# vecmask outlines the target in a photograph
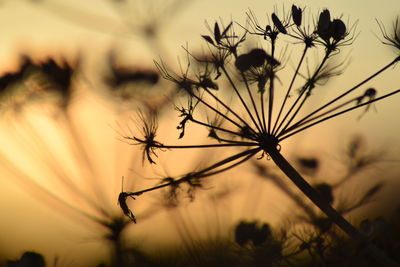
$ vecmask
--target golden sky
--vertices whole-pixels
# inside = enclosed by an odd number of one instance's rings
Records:
[[[50,107],[33,105],[32,112],[25,112],[23,117],[6,114],[0,124],[0,140],[3,166],[0,170],[0,209],[3,214],[0,223],[0,251],[15,258],[23,251],[32,249],[45,252],[50,262],[57,255],[66,262],[74,260],[76,266],[81,266],[78,257],[69,257],[79,251],[85,251],[90,255],[107,250],[100,240],[101,227],[90,227],[91,222],[61,205],[29,183],[27,178],[32,178],[57,197],[88,212],[93,212],[91,205],[81,206],[82,200],[75,196],[59,182],[54,181],[56,175],[70,177],[90,197],[111,210],[119,210],[116,205],[122,177],[159,177],[176,171],[170,160],[175,158],[179,161],[191,157],[184,172],[196,167],[196,160],[201,161],[208,156],[174,153],[160,156],[161,167],[143,169],[138,149],[121,142],[117,133],[137,129],[129,119],[135,109],[119,105],[108,99],[101,91],[106,89],[96,82],[96,76],[104,67],[106,51],[116,50],[125,63],[131,63],[136,66],[152,66],[152,60],[162,58],[174,65],[179,54],[180,59],[185,57],[181,45],[197,50],[203,44],[200,34],[209,34],[205,26],[205,20],[211,25],[217,20],[227,22],[232,18],[244,24],[246,11],[253,10],[260,19],[275,9],[281,12],[283,7],[288,10],[293,2],[316,14],[327,7],[335,17],[357,24],[357,37],[353,45],[343,49],[342,59],[347,59],[349,64],[344,75],[328,84],[323,99],[330,99],[330,91],[350,87],[392,60],[396,56],[389,47],[382,46],[376,35],[381,36],[375,18],[390,26],[395,17],[400,14],[400,4],[398,0],[373,1],[323,0],[293,1],[264,1],[201,0],[182,1],[184,5],[171,7],[172,0],[164,1],[160,0],[148,1],[136,0],[127,8],[117,7],[105,0],[89,0],[84,2],[76,0],[17,1],[3,0],[0,5],[0,55],[1,61],[0,70],[9,71],[16,68],[19,53],[24,53],[38,58],[50,56],[72,59],[78,55],[84,55],[87,84],[83,82],[76,86],[80,88],[67,116],[53,113]],[[396,160],[395,156],[400,150],[398,118],[399,110],[399,96],[397,95],[374,106],[378,112],[371,111],[359,121],[360,112],[342,117],[306,132],[288,144],[286,153],[319,153],[331,159],[339,158],[334,154],[344,147],[350,136],[361,132],[373,148],[390,147],[389,158]],[[258,208],[260,200],[250,197],[255,182],[248,182],[246,189],[239,193],[235,203],[246,203],[254,208],[254,214],[261,214],[266,208],[272,212],[265,219],[278,221],[274,214],[284,214],[288,209],[275,200],[283,198],[276,190],[259,189],[265,203]],[[154,222],[150,228],[138,223],[132,231],[134,236],[145,239],[150,237],[161,223],[167,232],[174,227],[174,223],[165,223],[165,216],[174,216],[175,220],[189,211],[161,212],[148,220]],[[240,181],[227,181],[221,184],[221,190],[211,191],[193,210],[202,210],[208,216],[217,216],[218,212],[209,208],[214,205],[224,213],[226,203],[214,204],[214,195],[234,186]],[[368,84],[383,93],[400,88],[399,69],[391,71]],[[137,32],[150,20],[160,29],[160,39],[150,41]],[[160,124],[160,133],[164,133],[170,141],[178,134],[174,130],[177,121],[175,117]],[[140,199],[139,215],[157,209],[157,198],[149,196]],[[252,212],[239,207],[230,207],[234,212],[222,216],[228,223],[244,214],[254,220]],[[154,184],[152,180],[142,182],[126,182],[125,187]],[[92,87],[99,89],[99,94]]]

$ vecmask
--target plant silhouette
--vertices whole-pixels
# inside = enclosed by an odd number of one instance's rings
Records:
[[[337,211],[331,205],[330,186],[312,187],[286,159],[280,151],[285,140],[314,126],[357,109],[368,109],[371,104],[397,94],[400,90],[393,90],[378,97],[378,89],[368,87],[368,82],[393,67],[400,60],[397,22],[394,27],[395,34],[386,32],[380,23],[386,44],[397,48],[397,54],[392,61],[342,93],[310,112],[303,114],[310,100],[324,84],[326,80],[342,73],[341,65],[334,65],[333,60],[345,46],[350,46],[354,38],[355,25],[346,25],[341,18],[332,18],[329,10],[325,9],[309,24],[304,22],[304,9],[293,5],[290,11],[283,14],[271,13],[269,24],[261,25],[253,12],[248,12],[245,26],[231,21],[227,26],[216,21],[210,35],[201,35],[208,47],[208,55],[197,57],[186,49],[188,59],[187,68],[178,74],[168,68],[163,61],[154,61],[161,76],[175,84],[182,97],[187,99],[187,106],[175,107],[182,119],[177,128],[180,132],[179,139],[184,138],[189,123],[200,125],[208,132],[208,137],[215,142],[207,144],[177,145],[164,144],[157,137],[156,113],[151,113],[143,120],[142,136],[123,136],[133,144],[143,146],[143,155],[152,165],[156,161],[158,150],[219,148],[230,152],[234,149],[242,149],[202,169],[169,179],[154,187],[132,192],[121,192],[119,199],[120,207],[126,207],[126,199],[166,187],[176,187],[185,184],[190,188],[198,186],[200,180],[233,168],[255,157],[271,159],[280,169],[327,217],[321,219],[328,224],[334,223],[354,240],[366,246],[380,264],[391,266],[396,265],[378,249]],[[285,40],[292,46],[302,45],[303,49],[289,83],[285,84],[280,80],[278,75],[285,67],[285,50],[280,48],[281,40]],[[311,50],[317,50],[324,55],[313,71],[301,81],[299,77]],[[261,36],[265,43],[249,49],[244,45],[249,35]],[[213,122],[201,120],[199,114],[202,110],[218,119]],[[235,29],[236,24],[244,31],[241,35]]]

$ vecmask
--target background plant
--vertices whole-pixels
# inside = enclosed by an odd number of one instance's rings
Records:
[[[141,179],[141,177],[146,176],[143,172],[144,170],[135,167],[135,171],[127,170],[124,167],[120,167],[126,163],[128,166],[131,158],[139,165],[141,164],[141,155],[139,153],[132,153],[132,149],[140,147],[129,147],[114,138],[115,129],[119,129],[119,126],[115,126],[115,115],[118,119],[118,123],[122,125],[122,128],[125,128],[125,124],[134,124],[130,119],[131,111],[136,110],[136,100],[143,101],[146,100],[146,94],[138,94],[144,91],[141,88],[152,90],[152,92],[157,92],[157,89],[163,89],[158,91],[158,100],[154,100],[154,95],[144,104],[153,113],[154,107],[157,107],[160,99],[163,102],[164,91],[166,87],[161,80],[157,84],[153,85],[147,82],[146,79],[140,80],[137,77],[149,77],[154,67],[148,67],[143,65],[145,61],[138,60],[138,58],[131,56],[130,53],[135,51],[141,53],[148,50],[146,47],[141,46],[138,49],[136,40],[141,38],[140,34],[137,35],[135,30],[132,31],[132,39],[136,41],[130,42],[131,31],[124,31],[126,34],[120,34],[122,32],[118,30],[114,31],[116,28],[113,28],[113,31],[102,31],[109,27],[101,28],[100,31],[112,33],[109,40],[106,40],[106,52],[102,51],[100,56],[95,52],[97,64],[89,65],[85,70],[91,70],[84,75],[81,74],[74,76],[74,83],[78,80],[79,87],[74,87],[72,100],[68,106],[68,114],[73,126],[77,128],[78,140],[70,140],[68,127],[63,123],[64,119],[59,120],[56,115],[58,114],[59,118],[64,118],[65,107],[59,112],[59,104],[69,97],[60,96],[57,90],[54,91],[48,84],[52,84],[54,82],[44,83],[47,79],[44,79],[40,69],[34,71],[36,75],[34,79],[30,75],[28,80],[21,79],[14,88],[22,88],[23,90],[18,92],[23,94],[17,94],[23,98],[14,98],[16,95],[12,94],[6,96],[11,96],[10,101],[25,99],[18,105],[21,109],[18,114],[18,120],[12,121],[14,114],[5,118],[10,119],[15,128],[6,127],[2,132],[4,142],[3,143],[2,151],[18,153],[20,150],[25,155],[18,158],[10,157],[15,160],[17,159],[16,164],[19,167],[15,169],[12,168],[8,169],[8,163],[3,165],[2,171],[4,176],[11,179],[15,178],[21,178],[21,168],[25,173],[28,173],[30,177],[42,181],[43,180],[56,182],[57,176],[52,171],[43,173],[36,172],[36,169],[30,168],[29,161],[26,160],[28,158],[37,166],[52,165],[49,169],[56,170],[60,165],[57,162],[65,163],[66,158],[57,158],[59,156],[58,149],[55,149],[57,144],[62,142],[65,146],[71,148],[74,142],[81,143],[93,161],[93,168],[100,174],[94,178],[89,174],[86,179],[79,181],[79,190],[84,192],[96,191],[101,185],[94,181],[105,178],[109,182],[115,182],[114,191],[121,189],[121,176],[124,176],[124,188],[145,188],[145,182],[152,183],[153,180]],[[27,25],[33,25],[29,28],[29,34],[25,32],[22,33],[28,37],[24,44],[30,44],[22,46],[23,53],[35,60],[34,65],[38,63],[37,60],[44,62],[49,52],[51,55],[50,58],[53,58],[58,66],[65,66],[63,62],[66,58],[68,63],[72,63],[73,59],[80,58],[80,70],[90,61],[90,57],[97,48],[103,49],[104,39],[98,40],[100,34],[96,34],[95,38],[87,38],[88,36],[93,36],[89,31],[86,32],[86,29],[92,28],[93,25],[98,29],[98,25],[104,25],[100,23],[92,23],[94,21],[111,22],[107,19],[103,20],[105,18],[102,15],[97,18],[102,18],[98,20],[96,18],[92,21],[93,15],[100,14],[97,12],[99,1],[91,1],[96,4],[91,7],[90,0],[87,5],[74,5],[73,1],[67,3],[62,1],[36,1],[39,5],[26,5],[33,9],[43,10],[43,14],[39,18],[34,16],[31,19],[30,15],[25,15],[25,22],[27,19],[30,22]],[[36,217],[46,218],[47,222],[52,220],[51,216],[47,217],[45,212],[40,211],[33,217],[28,214],[32,213],[38,205],[30,198],[29,203],[24,210],[19,202],[20,194],[17,193],[15,195],[9,192],[6,180],[6,189],[2,195],[4,201],[2,201],[2,206],[5,207],[4,212],[12,207],[12,212],[9,212],[2,223],[15,217],[15,223],[12,227],[13,231],[9,231],[15,234],[16,241],[20,236],[28,231],[23,230],[31,228],[40,231],[40,227],[35,228]],[[210,15],[218,9],[218,5],[224,5],[222,2],[214,3],[212,5],[212,10],[207,6],[207,13],[202,13],[198,6],[203,6],[207,1],[197,2],[195,10],[192,14],[186,15],[190,17],[192,23],[185,24],[174,23],[178,29],[184,29],[179,31],[181,39],[171,35],[169,30],[172,27],[158,28],[161,37],[170,42],[185,43],[185,40],[190,39],[182,35],[182,32],[188,32],[188,30],[194,34],[200,31],[196,30],[196,24],[200,24],[204,17],[208,16],[211,18],[221,15],[223,18],[230,15],[231,9],[235,9],[237,6],[231,6],[229,9],[224,6],[224,9],[219,11],[217,15]],[[167,201],[157,197],[158,194],[147,194],[140,197],[141,201],[134,204],[135,214],[141,219],[138,221],[138,225],[129,228],[134,231],[139,231],[144,224],[151,226],[153,224],[147,220],[144,220],[144,214],[141,213],[143,206],[154,202],[156,198],[157,205],[163,205],[163,201]],[[116,150],[118,160],[118,172],[108,173],[109,162],[100,165],[98,164],[98,158],[96,155],[105,150],[112,151],[109,141],[114,141],[120,149]],[[2,3],[7,5],[2,5],[2,11],[5,11],[1,18],[4,21],[3,25],[13,25],[12,30],[18,32],[20,27],[17,25],[20,18],[18,15],[20,13],[15,10],[11,13],[12,17],[7,14],[8,7],[23,5],[25,1],[3,1]],[[50,206],[57,213],[57,210],[61,211],[60,214],[67,215],[85,228],[85,232],[82,235],[85,237],[85,244],[87,240],[87,228],[99,229],[91,227],[96,224],[89,220],[81,220],[82,217],[74,215],[76,213],[64,212],[66,208],[55,203],[56,201],[46,198],[47,203],[52,203]],[[151,166],[160,173],[160,165],[167,170],[161,171],[165,176],[172,176],[172,179],[179,170],[174,170],[172,163],[166,159],[171,157],[172,152],[167,153],[158,153],[160,158],[157,159],[158,168]],[[56,18],[68,23],[78,21],[74,25],[85,29],[82,36],[85,36],[84,40],[75,40],[77,37],[67,31],[64,32],[65,26],[57,23]],[[165,132],[166,127],[162,125],[171,124],[171,114],[166,108],[159,109],[159,136],[166,137],[168,134]],[[208,190],[196,190],[196,204],[203,199],[200,198],[200,194],[214,191],[222,187],[216,184],[218,181],[214,179],[206,183],[205,181],[201,181],[203,188]],[[99,119],[98,116],[91,117],[88,115],[83,115],[79,111],[94,110],[107,115],[99,120],[95,120],[96,125],[101,127],[101,130],[96,130],[87,126],[89,122],[93,122],[93,119]],[[70,200],[70,195],[65,193],[71,190],[62,187],[49,187],[51,192],[55,193],[69,203],[73,205],[75,200],[79,199],[79,197]],[[56,143],[55,138],[50,138],[43,127],[42,121],[48,121],[51,126],[55,122],[54,126],[59,128],[52,136],[59,136],[61,140]],[[184,137],[185,142],[200,142],[200,140],[192,134],[195,129],[192,123],[189,123],[190,126],[186,128],[186,133]],[[50,30],[52,35],[47,38],[41,36],[41,29],[47,29],[47,26],[57,26],[57,30]],[[191,210],[190,214],[184,214],[183,217],[188,220],[198,220],[196,216],[196,210],[192,206],[187,206]],[[46,20],[46,18],[52,16],[55,20],[42,27],[33,28],[37,24],[34,22]],[[3,45],[2,48],[6,47],[10,34],[7,27],[2,27],[3,32]],[[132,20],[136,26],[135,19],[140,11],[134,7],[130,14],[127,14],[127,19]],[[3,62],[2,67],[5,66],[9,55],[17,54],[19,58],[19,53],[14,53],[15,50],[13,49],[2,56]],[[116,208],[114,196],[110,201],[107,200],[101,202],[105,207],[111,205],[112,210]],[[32,249],[33,248],[31,240],[25,239],[27,242],[21,243],[18,247]],[[368,124],[368,121],[374,121],[370,119],[377,115],[371,114],[363,117],[360,124]],[[90,231],[89,236],[97,239],[98,236],[106,234],[102,227],[99,232],[95,231],[94,235]],[[62,242],[63,239],[58,233],[54,234],[51,242]],[[79,55],[84,57],[71,57],[71,43],[74,50],[79,49]],[[106,63],[105,66],[108,69],[112,70],[104,77],[104,73],[97,71]],[[202,168],[201,164],[190,165],[186,169],[191,171]],[[83,20],[78,18],[82,14],[85,14],[85,7],[89,7],[89,15]],[[3,242],[7,242],[7,248],[16,243],[3,236]],[[62,39],[62,46],[56,40],[59,32],[67,38]],[[32,196],[42,197],[47,194],[38,194],[38,190],[28,187],[33,190]],[[182,204],[181,200],[185,200],[185,194],[178,195],[178,203],[180,207]],[[161,56],[164,62],[170,66],[174,63],[168,62],[167,56],[164,54]],[[254,175],[252,167],[246,164],[248,175]],[[381,112],[385,106],[378,106],[379,115],[385,114],[385,116],[391,113]],[[51,235],[51,225],[46,228],[46,221],[41,228],[47,229],[48,235]],[[267,196],[263,194],[263,199],[268,199],[268,202],[273,202],[274,196]],[[176,101],[175,103],[178,107],[182,107],[182,103],[186,103],[186,100]],[[147,16],[148,12],[143,12],[145,20],[152,21],[151,16]],[[59,249],[62,262],[64,257],[73,257],[72,255],[67,256]],[[377,129],[380,123],[382,125],[381,120],[374,122],[374,129]],[[197,236],[190,232],[179,231],[185,235]],[[247,195],[245,190],[239,190],[239,195]],[[22,183],[20,186],[23,189],[26,188],[29,183]],[[368,31],[362,30],[363,33],[361,37],[368,36]],[[108,184],[104,191],[112,194]],[[224,86],[220,78],[218,84],[221,89]],[[82,156],[77,153],[77,158],[84,163]],[[190,155],[185,153],[183,156],[186,162]],[[160,195],[165,194],[167,197],[170,190],[159,193]],[[152,236],[151,241],[164,233],[157,233],[157,236]],[[46,49],[44,57],[39,56],[43,54],[40,48]],[[89,87],[86,80],[89,77],[92,84]],[[112,15],[113,23],[107,24],[108,25],[116,26],[115,21]],[[129,238],[131,243],[138,239],[135,237]],[[8,256],[8,259],[17,259],[16,253],[15,256]],[[120,97],[116,102],[113,96],[123,97],[123,101]],[[285,152],[291,145],[285,143]],[[210,120],[213,120],[213,113],[209,112]],[[107,56],[111,46],[112,53],[111,56]],[[279,77],[282,81],[284,76],[282,71]],[[173,133],[172,136],[178,136],[182,132]],[[63,225],[67,223],[63,218],[60,225]],[[258,9],[257,13],[264,9],[264,5]],[[50,148],[52,153],[48,154],[46,147]],[[157,177],[157,182],[163,180],[163,177]],[[362,38],[358,39],[358,44],[363,43]],[[196,156],[193,161],[201,162]],[[10,93],[17,93],[13,90],[6,90]],[[77,178],[79,180],[79,176],[68,177],[74,179]],[[196,20],[194,17],[195,14],[200,17]],[[10,122],[4,120],[4,126]],[[73,228],[64,231],[73,232]],[[18,47],[18,41],[16,46],[14,41],[13,47]],[[22,231],[17,233],[16,229],[22,229]],[[158,55],[152,55],[153,58],[158,58]],[[58,171],[58,174],[62,173],[64,169]],[[201,53],[196,54],[196,57],[200,57]],[[345,7],[351,8],[351,3]],[[357,72],[351,72],[353,77]],[[106,153],[112,158],[112,153]],[[191,141],[187,139],[192,137],[194,139]],[[131,128],[135,130],[136,126],[134,125]],[[212,154],[216,157],[219,155],[215,153]],[[37,40],[44,38],[43,42]],[[373,59],[379,64],[378,59]],[[128,1],[120,1],[120,4]],[[202,39],[200,36],[196,36],[198,39]],[[174,51],[170,47],[168,51]],[[195,62],[192,60],[192,68]],[[147,108],[141,108],[144,112]],[[25,121],[33,125],[25,124]],[[54,254],[50,254],[50,260]],[[28,78],[23,75],[19,77]],[[78,20],[71,20],[72,17]],[[120,39],[121,35],[126,36]],[[351,67],[358,64],[351,64]],[[15,147],[8,144],[15,144]],[[20,217],[17,214],[24,214]],[[164,228],[169,227],[163,224]],[[137,260],[141,255],[136,256]],[[3,111],[7,109],[3,106]],[[208,133],[204,133],[205,138]],[[63,14],[62,10],[67,11]],[[94,71],[96,74],[91,76]],[[305,75],[307,71],[301,74]],[[44,109],[45,106],[50,109]],[[391,133],[385,133],[385,136]],[[181,188],[186,191],[187,188]],[[54,235],[60,238],[54,238]],[[65,265],[71,265],[71,262]],[[165,143],[166,139],[162,138]],[[293,140],[290,138],[289,143]],[[52,159],[49,155],[54,156]],[[120,112],[122,107],[122,115]],[[180,119],[176,123],[177,126]],[[119,214],[120,211],[115,210]],[[251,220],[255,218],[251,216]],[[355,52],[363,49],[358,49]],[[219,156],[222,156],[223,151]],[[90,184],[93,184],[93,189]],[[269,209],[264,209],[269,212]],[[18,254],[18,257],[23,253]],[[364,22],[361,24],[365,26]],[[97,97],[100,95],[101,99]],[[82,189],[80,186],[84,185]],[[22,227],[18,225],[25,225]],[[359,114],[355,115],[356,118]],[[83,167],[86,169],[88,166]],[[49,263],[53,262],[48,260]],[[75,262],[74,264],[80,265]],[[57,16],[53,16],[55,13]],[[380,15],[376,15],[378,18]],[[194,45],[191,43],[191,47]],[[38,83],[38,77],[40,82]],[[204,151],[206,154],[208,151]]]

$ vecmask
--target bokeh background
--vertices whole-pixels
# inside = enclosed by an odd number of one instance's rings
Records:
[[[122,66],[154,70],[153,59],[162,59],[178,70],[177,57],[181,60],[186,56],[181,46],[187,46],[194,51],[205,46],[200,34],[209,34],[204,22],[212,25],[216,20],[245,22],[245,12],[252,9],[260,19],[275,10],[288,9],[294,3],[315,14],[326,8],[349,23],[357,23],[357,36],[353,45],[344,48],[340,56],[349,63],[345,73],[329,82],[314,103],[328,99],[334,89],[349,87],[392,60],[394,55],[390,48],[382,45],[379,39],[381,35],[376,19],[389,26],[400,13],[400,3],[396,0],[374,1],[261,1],[137,0],[127,1],[93,0],[84,1],[66,0],[2,0],[0,4],[0,70],[3,74],[18,71],[22,54],[40,62],[50,58],[73,65],[80,70],[73,80],[74,92],[66,109],[54,104],[61,97],[57,94],[25,100],[17,97],[3,97],[0,124],[0,212],[0,259],[17,259],[23,251],[33,250],[44,254],[48,263],[57,262],[62,266],[88,266],[109,259],[110,245],[104,240],[110,229],[105,220],[116,222],[120,215],[117,199],[124,177],[124,190],[131,190],[157,183],[155,179],[190,171],[210,161],[209,152],[171,152],[161,153],[156,167],[143,163],[140,147],[131,146],[122,140],[121,135],[137,131],[137,111],[141,101],[165,105],[160,116],[160,136],[165,140],[175,140],[179,133],[175,128],[178,120],[168,96],[168,84],[161,81],[157,86],[143,84],[150,95],[143,100],[137,87],[132,95],[125,96],[108,88],[106,81],[110,74],[109,58],[112,54]],[[178,208],[172,208],[165,204],[159,194],[150,194],[130,203],[137,213],[138,224],[128,226],[124,238],[134,246],[144,246],[152,250],[160,244],[186,244],[199,236],[231,235],[234,224],[241,219],[258,219],[280,226],[294,206],[277,187],[264,179],[255,178],[254,169],[248,166],[210,180],[192,204],[187,201]],[[359,194],[378,179],[385,180],[385,187],[375,204],[365,208],[363,213],[388,212],[394,209],[399,185],[399,99],[397,95],[374,106],[361,120],[361,110],[328,122],[303,133],[283,145],[283,152],[291,158],[316,156],[324,162],[316,179],[329,180],[341,175],[344,149],[353,136],[360,134],[369,150],[382,155],[378,164],[360,179],[349,185],[342,192],[343,196]],[[399,71],[388,72],[368,84],[383,93],[400,88]],[[195,130],[188,129],[189,140],[199,140]]]

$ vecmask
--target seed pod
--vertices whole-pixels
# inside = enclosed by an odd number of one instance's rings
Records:
[[[214,42],[210,36],[206,35],[201,35],[202,39],[203,38],[209,43],[213,45],[215,45]]]
[[[259,67],[263,65],[266,59],[266,53],[263,49],[257,48],[252,50],[248,53],[251,66],[254,67]]]
[[[248,54],[243,54],[241,55],[240,55],[236,58],[235,65],[238,70],[242,72],[247,71],[251,66],[251,62],[250,64],[251,58]]]
[[[214,26],[214,37],[218,45],[219,43],[220,45],[221,35],[218,23],[216,22]]]
[[[357,105],[361,104],[364,100],[365,99],[367,99],[367,101],[372,100],[375,98],[377,91],[376,89],[372,88],[368,88],[364,93],[363,95],[359,96],[356,100]]]
[[[371,88],[370,88],[365,91],[364,96],[367,97],[371,98],[375,97],[377,91],[375,90],[377,89]]]
[[[301,26],[302,18],[302,9],[297,7],[298,6],[292,5],[292,17],[293,21],[296,25],[296,26],[300,27]]]
[[[275,27],[280,31],[278,32],[284,33],[282,34],[287,34],[287,32],[285,28],[282,23],[276,15],[275,13],[272,13],[271,17]]]
[[[331,36],[331,25],[332,23],[330,18],[330,14],[329,10],[326,9],[322,11],[319,17],[318,23],[317,30],[318,35],[323,39],[327,41]]]
[[[345,37],[346,33],[346,27],[343,21],[339,19],[334,19],[331,24],[331,31],[332,37],[335,41],[339,41],[343,39]]]

